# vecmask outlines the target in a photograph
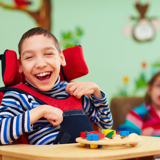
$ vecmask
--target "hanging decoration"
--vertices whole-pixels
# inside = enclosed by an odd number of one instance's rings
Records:
[[[147,2],[144,4],[140,3],[140,1],[136,0],[134,0],[134,6],[136,10],[139,14],[139,16],[135,17],[136,16],[132,16],[128,17],[135,23],[132,25],[126,25],[124,28],[124,34],[127,36],[131,36],[138,42],[144,42],[153,40],[155,36],[157,31],[159,30],[159,26],[160,22],[158,18],[156,17],[151,17],[147,16],[147,12],[149,7],[150,7],[149,1],[145,1]]]

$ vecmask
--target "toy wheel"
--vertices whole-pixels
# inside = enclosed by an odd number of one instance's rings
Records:
[[[84,143],[80,143],[80,146],[84,147],[88,145]]]
[[[90,144],[90,148],[94,149],[98,148],[98,145],[96,144]]]
[[[133,143],[129,145],[133,146],[132,147],[136,146],[138,143]]]

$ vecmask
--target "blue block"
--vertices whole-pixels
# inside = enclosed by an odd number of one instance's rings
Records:
[[[127,136],[129,136],[129,131],[126,131]]]
[[[98,141],[99,139],[99,135],[97,134],[92,134],[93,138],[93,141]]]
[[[87,140],[89,140],[98,141],[99,139],[99,135],[97,134],[88,134],[87,136]]]
[[[120,131],[120,136],[128,136],[129,135],[129,131]]]
[[[87,140],[92,140],[93,138],[92,139],[92,134],[88,134],[90,135],[87,135]]]

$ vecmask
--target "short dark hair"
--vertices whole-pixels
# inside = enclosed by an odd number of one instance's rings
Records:
[[[21,48],[23,43],[25,39],[35,35],[43,35],[49,37],[47,38],[52,38],[54,41],[56,49],[60,52],[59,53],[61,52],[58,41],[54,35],[47,30],[43,28],[39,27],[34,27],[36,28],[33,28],[24,33],[21,38],[18,45],[19,55],[21,54]]]
[[[154,75],[153,76],[148,83],[148,87],[149,85],[152,89],[154,83],[159,76],[160,76],[160,72],[158,72]],[[149,94],[147,93],[149,92],[147,92],[144,98],[146,104],[149,105],[152,103],[152,100]]]

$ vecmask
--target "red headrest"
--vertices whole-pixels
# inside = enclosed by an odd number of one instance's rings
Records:
[[[60,79],[69,81],[80,77],[85,75],[89,73],[88,68],[84,59],[82,47],[81,46],[77,46],[69,48],[68,48],[62,51],[65,57],[66,62],[66,66],[62,67],[61,68],[60,75]],[[24,79],[22,75],[18,71],[19,64],[17,59],[17,55],[15,51],[10,50],[6,50],[2,56],[1,58],[2,62],[2,74],[4,85],[7,86],[14,85],[20,82],[24,82]]]

